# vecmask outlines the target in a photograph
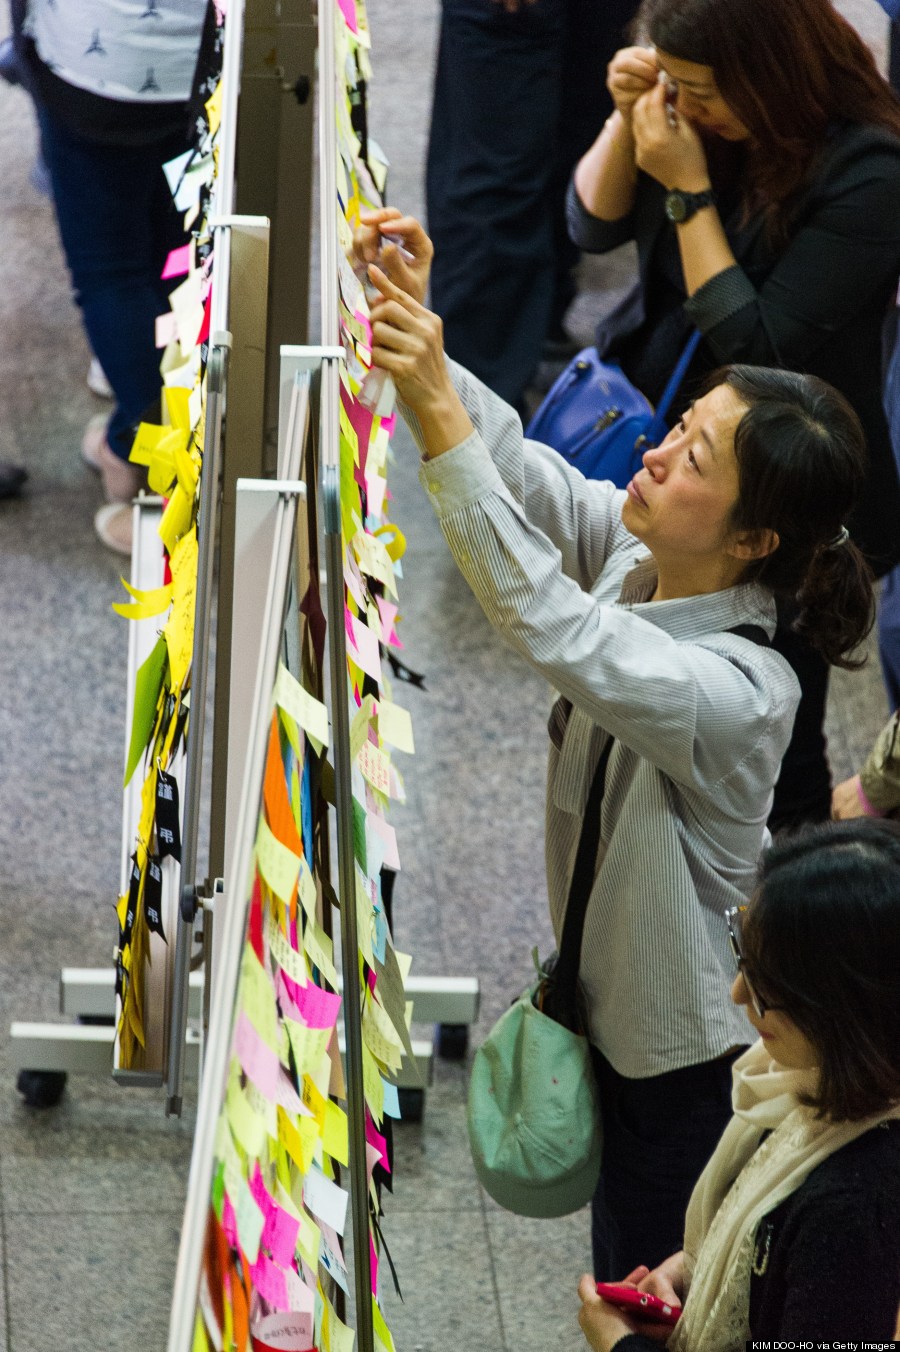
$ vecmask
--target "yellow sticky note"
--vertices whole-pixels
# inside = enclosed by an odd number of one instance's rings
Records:
[[[245,948],[241,962],[238,1002],[263,1040],[277,1054],[280,1046],[279,1023],[272,979],[257,957],[253,949],[249,945]]]
[[[221,113],[223,94],[223,87],[221,79],[217,84],[213,93],[205,104],[210,133],[214,136],[218,130],[221,120]]]
[[[375,1298],[373,1297],[372,1305],[373,1319],[373,1329],[376,1341],[385,1352],[395,1352],[394,1341]]]
[[[315,921],[308,919],[303,933],[303,947],[311,965],[317,967],[328,985],[336,989],[339,983],[337,974],[333,961],[333,942]]]
[[[376,1124],[380,1126],[383,1120],[384,1112],[384,1083],[375,1061],[364,1040],[361,1048],[364,1090],[364,1095],[367,1105]]]
[[[411,716],[407,710],[389,701],[379,700],[377,706],[379,737],[398,749],[411,754],[415,751]]]
[[[274,696],[276,704],[294,718],[316,744],[318,751],[329,744],[328,714],[325,705],[304,689],[282,663],[279,667],[275,688]]]
[[[171,558],[179,539],[187,533],[191,525],[194,504],[193,497],[186,494],[180,483],[176,483],[172,491],[162,517],[157,532]]]
[[[276,838],[267,824],[264,817],[260,816],[256,845],[256,859],[261,874],[268,887],[287,905],[290,901],[299,875],[300,857]]]
[[[225,1108],[231,1129],[237,1141],[248,1156],[253,1157],[259,1155],[265,1140],[265,1123],[262,1117],[255,1112],[238,1082],[232,1080],[227,1091]]]
[[[191,391],[179,386],[165,386],[164,391],[164,396],[166,407],[172,426],[185,433],[189,433],[191,428],[191,421],[189,413],[189,404]],[[197,289],[199,296],[199,283]]]
[[[309,1074],[304,1074],[302,1081],[302,1101],[312,1114],[318,1125],[320,1135],[325,1125],[327,1100],[320,1093]]]
[[[324,1150],[340,1164],[347,1166],[349,1162],[348,1123],[346,1112],[337,1104],[329,1100],[326,1103],[326,1112],[322,1140]]]
[[[356,758],[364,742],[368,740],[369,724],[375,712],[375,701],[372,695],[366,695],[361,705],[354,714],[350,726],[350,751],[352,760]]]
[[[173,583],[172,611],[163,632],[166,640],[168,650],[172,689],[181,686],[189,670],[193,647],[194,613],[197,573],[198,551],[196,530],[192,529],[179,540],[171,556],[171,568]]]
[[[291,1046],[298,1075],[313,1074],[324,1058],[330,1038],[330,1029],[312,1029],[301,1023],[288,1019],[284,1024]]]
[[[292,948],[286,937],[270,914],[266,920],[266,937],[273,959],[293,981],[302,986],[306,985],[309,979],[308,969],[303,955]]]

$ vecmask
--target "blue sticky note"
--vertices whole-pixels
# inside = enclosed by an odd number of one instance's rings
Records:
[[[397,1088],[394,1084],[383,1080],[384,1091],[383,1110],[386,1115],[398,1121],[401,1117]]]

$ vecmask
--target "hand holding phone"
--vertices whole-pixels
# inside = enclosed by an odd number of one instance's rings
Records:
[[[673,1305],[650,1293],[641,1291],[634,1287],[618,1283],[608,1283],[600,1282],[596,1284],[597,1294],[620,1309],[651,1322],[657,1322],[673,1326],[680,1318],[681,1308]]]

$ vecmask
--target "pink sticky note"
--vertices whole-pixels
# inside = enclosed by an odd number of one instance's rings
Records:
[[[396,423],[396,413],[391,413],[390,415],[381,419],[381,427],[386,430],[389,437],[393,434]]]
[[[271,1210],[267,1216],[261,1240],[262,1246],[270,1251],[273,1259],[285,1268],[293,1262],[300,1222],[273,1201]]]
[[[382,677],[378,638],[373,631],[351,614],[348,609],[346,613],[346,624],[352,659],[360,668],[380,684]]]
[[[289,1311],[289,1303],[285,1275],[272,1259],[261,1253],[250,1269],[252,1283],[259,1295],[278,1311]]]
[[[358,24],[354,0],[338,0],[339,7],[350,29],[354,34],[358,33]]]
[[[381,1155],[380,1163],[387,1173],[391,1173],[386,1138],[378,1132],[370,1116],[367,1111],[366,1118],[366,1137],[367,1143],[375,1148]]]
[[[377,1296],[378,1255],[375,1246],[374,1240],[370,1232],[369,1238],[370,1248],[370,1264],[371,1286],[373,1296]]]
[[[236,1219],[233,1206],[226,1192],[223,1197],[222,1224],[224,1232],[230,1246],[235,1249],[238,1245],[238,1236]]]
[[[395,871],[400,871],[400,862],[395,829],[381,817],[374,813],[367,815],[367,830],[371,829],[383,842],[385,847],[384,864]]]
[[[245,1011],[241,1011],[235,1025],[233,1048],[246,1074],[268,1101],[281,1105],[289,1112],[308,1114],[282,1067],[277,1054],[263,1041],[250,1021]]]
[[[394,624],[398,611],[398,606],[379,595],[376,599],[378,609],[382,624],[382,632],[384,641],[389,644],[394,637]]]
[[[316,986],[312,981],[299,990],[295,1003],[302,1021],[311,1029],[332,1029],[335,1025],[342,997]]]
[[[172,250],[167,257],[161,276],[163,280],[175,277],[186,275],[190,270],[192,258],[193,244],[189,242],[183,246]]]

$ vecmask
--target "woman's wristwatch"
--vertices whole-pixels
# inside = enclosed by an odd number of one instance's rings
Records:
[[[689,220],[701,209],[714,204],[716,200],[714,190],[710,188],[698,193],[690,193],[675,189],[671,190],[666,196],[664,206],[666,217],[674,224],[682,224]]]

